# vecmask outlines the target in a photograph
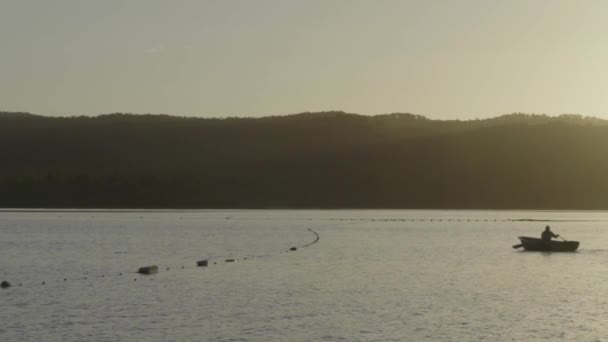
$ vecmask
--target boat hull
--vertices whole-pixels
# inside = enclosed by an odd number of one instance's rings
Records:
[[[548,243],[539,238],[525,237],[519,237],[523,247],[525,250],[536,251],[566,252],[573,252],[577,250],[579,246],[579,241],[558,241],[552,240]]]

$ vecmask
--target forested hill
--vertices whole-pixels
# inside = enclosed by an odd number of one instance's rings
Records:
[[[571,115],[552,117],[537,115],[514,114],[486,120],[440,121],[409,114],[366,116],[338,112],[306,113],[278,117],[210,119],[149,115],[112,114],[95,117],[54,118],[21,113],[0,113],[0,207],[141,208],[443,208],[608,209],[608,121]]]

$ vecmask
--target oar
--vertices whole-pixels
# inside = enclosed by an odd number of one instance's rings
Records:
[[[557,236],[563,240],[563,241],[567,242],[569,241],[565,239],[560,235]]]
[[[513,245],[512,248],[516,249],[524,246],[522,245],[524,244],[516,244],[518,245]]]

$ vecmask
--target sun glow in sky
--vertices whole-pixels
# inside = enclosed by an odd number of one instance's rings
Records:
[[[0,62],[0,110],[29,112],[52,115],[72,115],[123,112],[203,116],[256,116],[327,110],[338,110],[366,114],[409,112],[440,119],[485,117],[514,112],[558,114],[575,113],[608,118],[608,1],[538,0],[387,1],[319,0],[297,1],[275,0],[238,1],[82,0],[0,0],[0,41],[3,47]]]

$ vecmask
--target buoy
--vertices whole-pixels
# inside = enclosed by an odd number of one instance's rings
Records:
[[[67,278],[64,278],[64,281],[67,281]]]
[[[296,251],[297,249],[297,247],[292,247],[291,246],[290,251]]]
[[[229,258],[231,259],[226,259],[225,262],[236,262],[237,260],[238,259]]]
[[[201,261],[197,261],[197,266],[201,267],[205,267],[208,266],[208,260],[199,260]]]
[[[43,285],[47,284],[43,281],[42,284]]]
[[[7,288],[11,287],[11,286],[10,282],[6,281],[2,281],[0,284],[0,288]]]
[[[158,267],[156,266],[148,266],[139,268],[137,273],[142,274],[148,275],[157,273],[158,271]]]

